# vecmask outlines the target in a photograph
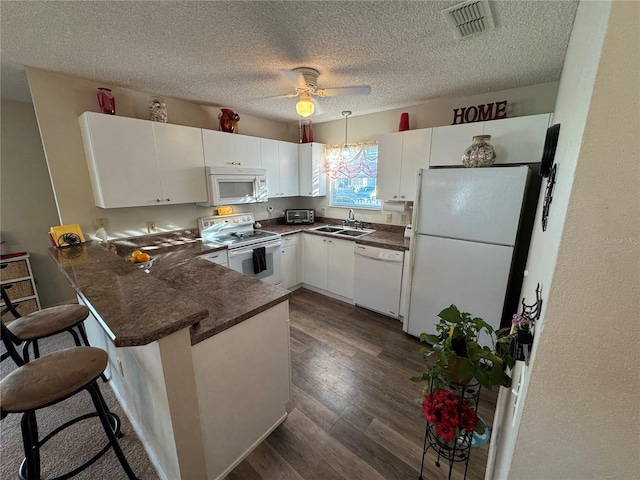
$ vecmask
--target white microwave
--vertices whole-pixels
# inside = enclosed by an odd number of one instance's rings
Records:
[[[208,201],[205,203],[199,203],[200,206],[213,206],[241,204],[265,202],[268,200],[266,178],[266,170],[262,169],[233,167],[206,167],[206,177],[208,196]]]

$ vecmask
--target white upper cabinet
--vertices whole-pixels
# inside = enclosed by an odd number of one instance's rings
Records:
[[[386,134],[379,137],[378,144],[378,167],[377,198],[381,200],[404,201],[414,201],[416,189],[416,177],[418,168],[428,168],[432,129],[428,128]]]
[[[202,129],[202,141],[206,166],[241,166],[247,168],[261,168],[261,153],[260,138],[217,131]]]
[[[278,141],[269,139],[260,139],[262,164],[262,168],[266,169],[268,194],[269,198],[278,197],[287,197],[298,196],[298,179],[299,175],[298,160],[298,144],[289,142]]]
[[[299,195],[308,197],[326,196],[326,175],[324,167],[325,163],[325,145],[317,143],[305,143],[299,145]]]
[[[261,168],[266,169],[266,174],[268,197],[272,198],[279,196],[280,188],[279,154],[278,141],[270,139],[266,139],[260,139],[261,151]]]
[[[288,142],[279,142],[279,160],[280,186],[281,196],[286,197],[299,196],[299,144]]]
[[[151,122],[153,125],[163,198],[165,203],[180,203],[203,202],[207,200],[207,193],[204,172],[204,160],[201,139],[201,129],[197,128],[155,122]]]
[[[204,176],[204,160],[199,137],[200,129],[155,123],[149,121],[85,111],[79,120],[85,148],[85,152],[96,205],[103,208],[111,208],[154,205],[172,203],[194,203],[206,199]],[[186,152],[179,146],[185,146]]]
[[[546,131],[549,125],[551,114],[540,114],[485,122],[483,134],[492,136],[490,142],[494,148],[496,155],[496,164],[525,164],[541,162],[546,136]]]
[[[518,164],[537,163],[541,161],[547,129],[551,114],[537,115],[518,117],[459,125],[454,125],[434,128],[433,131],[430,160],[430,166],[462,166],[462,156],[466,148],[471,145],[475,135],[491,135],[490,142],[496,153],[495,165],[504,164]]]
[[[402,146],[403,134],[401,132],[381,135],[378,140],[377,184],[377,190],[376,195],[378,200],[399,200],[402,154]]]

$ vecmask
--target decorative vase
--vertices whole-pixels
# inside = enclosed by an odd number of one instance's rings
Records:
[[[104,114],[108,114],[115,115],[115,99],[110,89],[102,87],[97,88],[97,97],[99,105],[101,109]]]
[[[495,161],[496,156],[493,148],[489,142],[491,135],[478,135],[473,137],[473,143],[465,151],[462,157],[462,162],[464,166],[469,168],[478,167],[487,167],[492,165]]]
[[[409,114],[405,112],[401,114],[399,125],[399,132],[409,130]]]
[[[167,123],[167,110],[166,105],[163,98],[159,97],[151,96],[148,104],[150,112],[150,120],[158,122]]]
[[[220,129],[222,131],[230,133],[234,133],[238,122],[240,118],[238,114],[229,109],[223,108],[218,116]]]

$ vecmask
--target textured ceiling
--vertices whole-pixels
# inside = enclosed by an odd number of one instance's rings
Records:
[[[0,1],[1,34],[2,97],[28,100],[23,66],[35,67],[198,103],[230,107],[241,113],[281,121],[296,121],[295,99],[265,98],[295,91],[278,71],[307,65],[321,71],[317,88],[371,85],[371,95],[318,99],[326,113],[312,117],[316,123],[341,118],[341,110],[351,110],[357,115],[410,106],[435,98],[470,95],[559,80],[578,1],[490,1],[496,29],[457,41],[439,12],[459,1],[321,1],[89,2]]]

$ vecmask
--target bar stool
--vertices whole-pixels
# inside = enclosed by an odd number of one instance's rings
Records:
[[[21,427],[25,457],[19,469],[19,478],[25,480],[39,480],[41,475],[40,452],[42,445],[64,429],[80,421],[93,416],[98,416],[108,440],[107,445],[85,463],[58,478],[69,478],[91,465],[109,449],[113,449],[128,478],[132,480],[136,478],[119,445],[117,438],[120,434],[120,420],[117,415],[109,411],[99,389],[96,381],[107,365],[108,357],[106,351],[92,347],[75,347],[58,351],[27,363],[18,353],[13,343],[8,338],[8,328],[0,321],[2,340],[9,354],[19,367],[0,381],[0,419],[12,413],[22,413]],[[67,422],[40,439],[36,419],[36,411],[55,404],[83,391],[87,391],[91,396],[96,412],[83,415]]]
[[[15,320],[6,323],[8,329],[7,336],[16,346],[22,344],[22,354],[25,362],[29,362],[29,354],[28,349],[29,345],[33,345],[34,359],[40,356],[38,345],[38,340],[64,332],[69,332],[73,338],[76,346],[81,346],[80,337],[86,346],[90,346],[86,334],[83,323],[90,313],[89,309],[83,305],[74,304],[51,307],[22,316],[13,305],[6,290],[10,289],[12,285],[1,285],[0,291],[2,299],[6,306],[2,313],[11,312]],[[7,359],[8,353],[2,354],[2,360]]]

